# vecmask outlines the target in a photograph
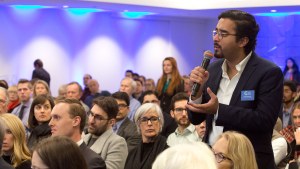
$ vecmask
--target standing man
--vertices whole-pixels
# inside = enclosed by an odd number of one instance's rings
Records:
[[[28,127],[28,119],[31,105],[33,100],[31,97],[32,89],[32,85],[30,81],[26,79],[20,79],[17,84],[18,96],[20,100],[21,104],[12,111],[12,113],[20,118],[24,125],[24,126]]]
[[[32,79],[37,79],[44,80],[50,87],[50,79],[51,81],[50,75],[43,67],[43,63],[40,59],[36,59],[34,62],[34,66],[35,70],[34,68],[32,75]]]
[[[52,118],[48,125],[52,128],[51,129],[52,136],[64,136],[68,137],[76,143],[79,147],[88,165],[88,169],[107,169],[104,160],[97,154],[88,148],[81,137],[85,125],[86,119],[86,114],[83,107],[78,100],[74,99],[66,99],[64,100],[59,100],[57,104],[54,107],[51,113]],[[66,149],[61,151],[67,151]]]
[[[88,124],[88,130],[89,134],[85,135],[84,140],[91,149],[102,157],[105,161],[107,169],[123,169],[125,164],[128,153],[127,145],[125,139],[118,135],[113,132],[112,127],[115,123],[119,108],[117,103],[114,98],[110,96],[102,97],[95,98],[93,102],[94,104],[89,115]]]
[[[122,92],[126,92],[128,95],[130,99],[130,106],[129,104],[130,112],[128,113],[128,117],[131,121],[135,121],[133,119],[136,111],[139,107],[142,104],[139,101],[132,96],[136,89],[137,84],[136,83],[132,78],[126,77],[122,79],[120,86],[120,91]]]
[[[123,92],[116,92],[112,94],[112,96],[117,102],[119,109],[119,111],[116,117],[116,122],[113,127],[113,131],[125,139],[127,143],[128,151],[129,152],[141,141],[141,137],[137,130],[137,128],[136,126],[127,116],[129,112],[129,97],[127,93]]]
[[[237,10],[230,10],[222,13],[218,16],[219,21],[213,33],[214,49],[214,54],[216,58],[222,58],[213,63],[209,67],[207,72],[201,67],[197,67],[193,69],[190,75],[191,81],[202,85],[196,97],[192,97],[186,108],[190,110],[189,115],[190,121],[195,125],[200,123],[206,119],[207,127],[206,133],[203,140],[212,146],[218,137],[223,132],[230,130],[238,131],[246,135],[252,143],[254,148],[259,169],[275,169],[275,165],[271,142],[273,128],[278,117],[280,110],[283,94],[283,76],[280,68],[274,64],[256,55],[255,51],[256,39],[259,28],[253,16],[245,12]]]
[[[90,88],[89,90],[88,83],[90,79],[91,81],[92,77],[90,74],[85,74],[83,78],[84,88],[80,99],[81,101],[85,101],[86,97],[90,95],[91,93]]]
[[[188,120],[188,115],[186,107],[187,101],[188,103],[188,98],[189,98],[187,94],[183,92],[180,92],[173,96],[171,102],[171,109],[170,113],[171,115],[175,120],[178,126],[176,130],[171,134],[168,136],[167,141],[168,146],[172,146],[185,143],[190,143],[194,142],[201,141],[201,140],[194,125],[190,123],[189,118]]]

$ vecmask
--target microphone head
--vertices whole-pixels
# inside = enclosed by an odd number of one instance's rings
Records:
[[[204,57],[208,59],[212,59],[214,55],[210,50],[206,50],[203,55],[204,55]]]

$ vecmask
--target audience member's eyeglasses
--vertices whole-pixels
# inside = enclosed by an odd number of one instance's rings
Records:
[[[217,162],[220,163],[225,160],[233,161],[229,158],[227,157],[226,156],[225,154],[220,152],[218,153],[217,153],[213,150],[212,150],[215,156]]]
[[[119,109],[123,109],[127,107],[129,107],[125,104],[118,104]]]
[[[183,108],[176,108],[174,109],[177,114],[183,114],[184,111],[187,112],[187,109]]]
[[[89,113],[89,117],[92,117],[96,120],[100,121],[105,120],[110,120],[108,118],[104,118],[103,116],[96,114],[94,114],[94,113],[90,111]]]
[[[153,117],[155,116],[148,118],[147,117],[143,117],[139,119],[140,122],[144,124],[148,124],[148,120],[149,121],[153,124],[158,122],[160,119],[159,117]]]

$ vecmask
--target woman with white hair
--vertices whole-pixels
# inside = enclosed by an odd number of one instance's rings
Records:
[[[150,103],[146,103],[139,107],[134,117],[135,124],[137,125],[138,132],[142,135],[142,140],[134,149],[129,152],[125,165],[125,169],[151,169],[152,164],[157,156],[168,147],[166,143],[166,138],[160,135],[164,121],[162,112],[160,108],[157,104]]]
[[[172,169],[217,169],[217,166],[214,154],[213,153],[209,147],[204,143],[200,142],[193,142],[195,143],[186,144],[186,143],[173,146],[169,148],[163,152],[158,156],[153,164],[152,169],[167,169],[165,168]]]

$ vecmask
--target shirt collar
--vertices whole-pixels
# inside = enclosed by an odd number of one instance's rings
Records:
[[[81,139],[77,142],[76,142],[79,147],[83,142],[83,139]]]
[[[243,71],[246,66],[246,65],[248,62],[252,54],[252,50],[242,61],[235,66],[237,70],[239,73]],[[226,64],[227,60],[225,59],[222,65],[222,69],[224,75],[225,71],[227,74],[227,66]]]
[[[195,130],[195,126],[191,124],[186,128],[184,129],[183,133],[180,133],[177,127],[176,131],[175,129],[175,134],[178,135],[183,135],[187,133],[193,133]]]

